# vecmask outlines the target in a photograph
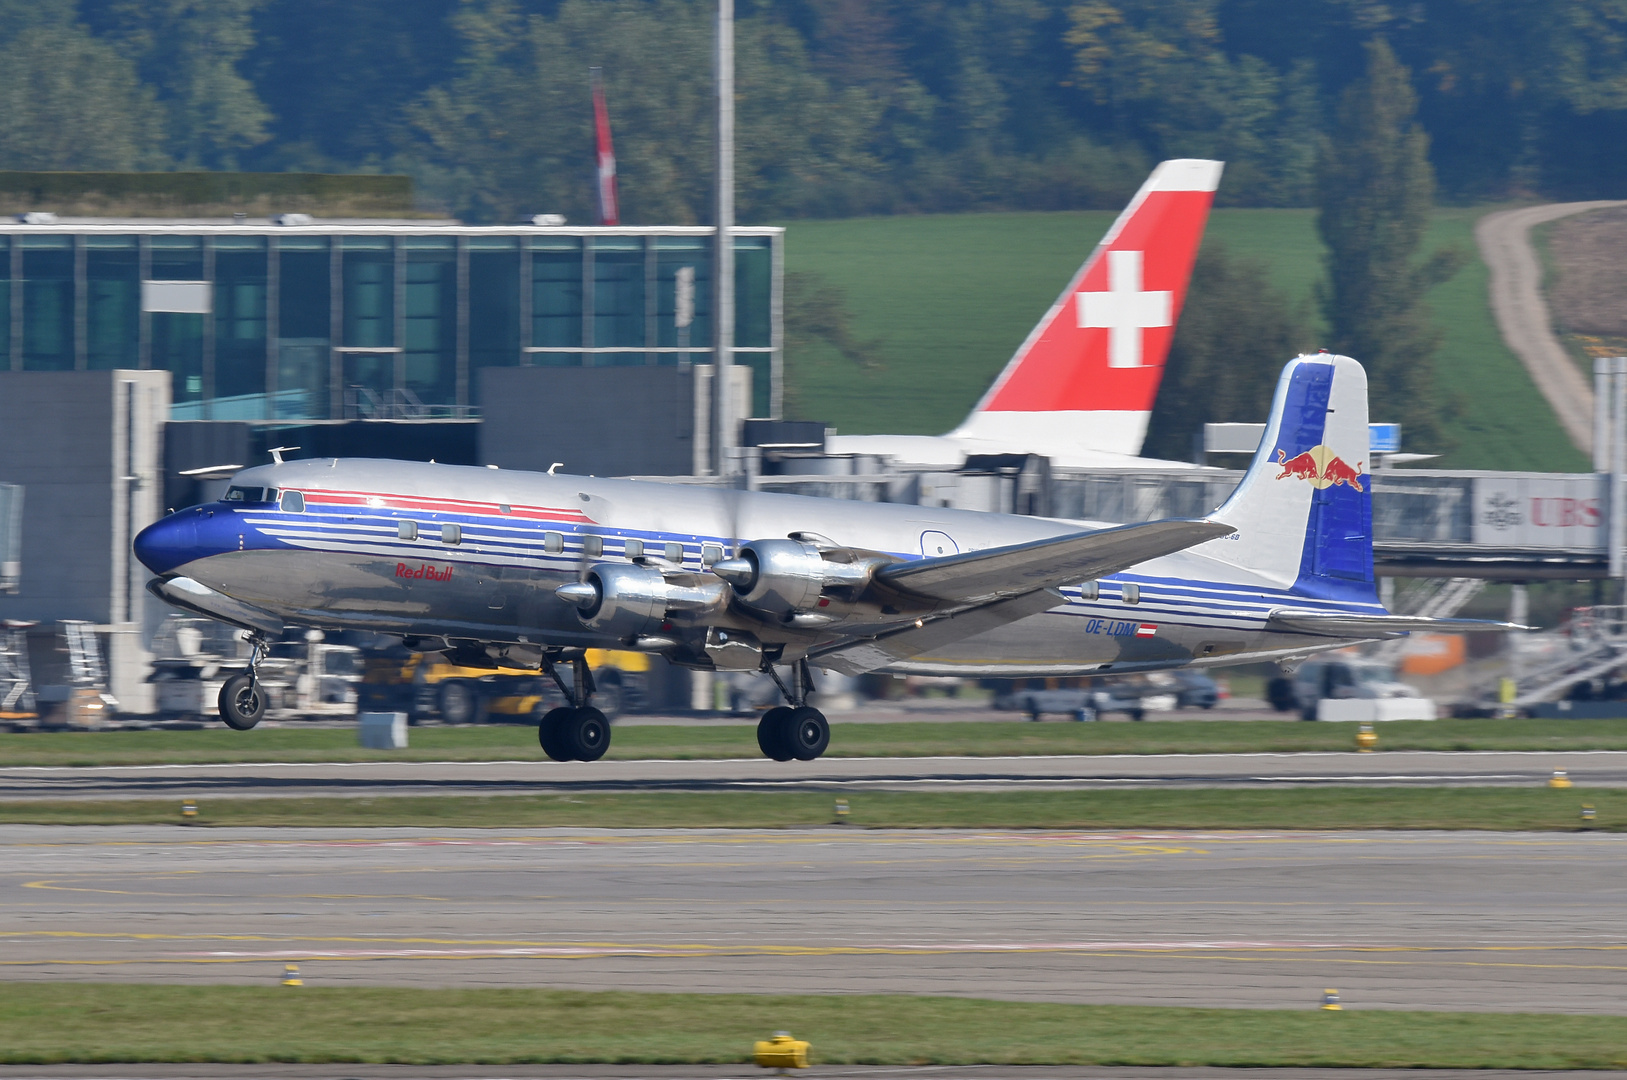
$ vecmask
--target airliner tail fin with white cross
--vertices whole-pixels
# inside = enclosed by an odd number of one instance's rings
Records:
[[[1021,447],[1062,448],[1133,456],[1139,453],[1223,164],[1215,160],[1167,160],[1157,167],[965,421],[949,438]]]

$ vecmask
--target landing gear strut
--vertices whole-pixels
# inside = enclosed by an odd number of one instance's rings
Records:
[[[822,713],[806,704],[807,697],[815,688],[806,659],[801,659],[792,668],[793,684],[788,686],[771,664],[764,664],[764,670],[775,682],[789,704],[768,710],[759,721],[757,736],[760,749],[765,756],[777,761],[801,760],[812,761],[822,755],[828,746],[830,737],[828,722]]]
[[[254,728],[266,713],[266,697],[257,680],[257,666],[265,651],[265,641],[257,635],[249,638],[251,649],[248,671],[224,681],[218,697],[219,714],[226,725],[234,730],[245,731]]]
[[[569,685],[563,680],[555,665],[555,657],[546,655],[541,662],[545,671],[572,704],[549,711],[539,722],[539,743],[549,758],[555,761],[595,761],[604,755],[610,743],[610,724],[604,713],[588,704],[595,689],[594,681],[584,654],[579,651],[569,658],[573,676]]]

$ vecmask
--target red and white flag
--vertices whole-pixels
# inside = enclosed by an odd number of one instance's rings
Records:
[[[608,114],[602,82],[602,68],[592,67],[590,71],[596,134],[596,191],[599,225],[616,226],[620,224],[616,182],[616,164],[612,144]]]
[[[1158,628],[1156,624],[1148,624],[1145,623],[1137,625],[1135,632],[1136,638],[1150,638],[1156,636]]]

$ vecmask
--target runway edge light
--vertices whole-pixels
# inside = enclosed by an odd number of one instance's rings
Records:
[[[1328,988],[1324,990],[1322,997],[1321,1010],[1326,1011],[1342,1011],[1339,993],[1336,989]]]
[[[836,798],[834,808],[835,819],[837,823],[844,823],[850,814],[850,808],[847,799],[843,798]]]
[[[1573,786],[1572,782],[1564,769],[1555,769],[1551,778],[1548,784],[1549,787],[1555,789],[1567,789]]]
[[[299,987],[304,985],[297,963],[285,964],[281,985],[289,987]]]
[[[196,802],[191,799],[185,799],[181,804],[180,813],[184,823],[190,823],[198,817],[198,807]]]
[[[1360,753],[1372,752],[1377,743],[1378,739],[1371,723],[1361,723],[1356,736],[1356,742]]]
[[[760,1067],[784,1070],[792,1068],[809,1068],[809,1058],[810,1042],[793,1039],[789,1031],[778,1031],[767,1041],[754,1042],[754,1061]]]
[[[1581,811],[1581,819],[1585,827],[1590,826],[1596,819],[1596,807],[1592,804],[1582,804]]]

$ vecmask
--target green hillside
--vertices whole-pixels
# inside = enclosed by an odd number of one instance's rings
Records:
[[[823,345],[797,350],[787,356],[787,414],[826,421],[845,433],[942,433],[959,423],[1115,217],[1110,211],[941,215],[791,222],[787,230],[787,271],[815,271],[846,290],[857,338],[877,341],[881,369],[864,373]],[[1473,223],[1487,208],[1443,208],[1436,213],[1429,243],[1457,245],[1469,258],[1462,272],[1431,294],[1444,338],[1437,371],[1457,414],[1445,425],[1456,446],[1439,463],[1447,467],[1583,471],[1587,461],[1570,444],[1518,361],[1500,341],[1487,303],[1487,272],[1473,244]],[[1322,251],[1311,210],[1223,209],[1212,212],[1207,236],[1222,240],[1231,253],[1266,260],[1274,280],[1318,324],[1312,292],[1321,275]]]

